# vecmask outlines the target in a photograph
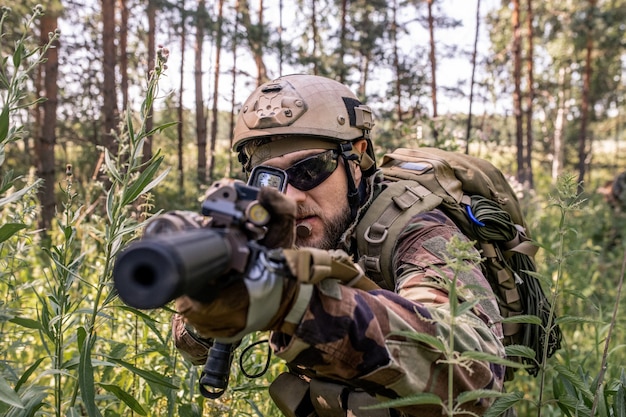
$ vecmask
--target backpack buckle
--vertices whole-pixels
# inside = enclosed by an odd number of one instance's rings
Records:
[[[388,229],[383,226],[379,223],[374,223],[373,225],[369,226],[366,230],[364,234],[364,238],[368,243],[375,244],[380,244],[386,240],[388,233]],[[375,237],[379,235],[381,237]],[[374,230],[371,229],[374,228]]]

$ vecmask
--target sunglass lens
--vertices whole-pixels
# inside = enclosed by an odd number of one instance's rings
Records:
[[[338,158],[334,151],[327,151],[320,154],[301,160],[286,170],[289,184],[301,191],[308,191],[316,187],[326,180],[334,171],[338,164]]]

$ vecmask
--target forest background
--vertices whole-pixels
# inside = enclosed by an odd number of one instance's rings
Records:
[[[463,19],[476,29],[470,43],[453,42],[462,22],[447,15],[444,0],[383,1],[343,0],[274,1],[158,1],[104,0],[87,4],[51,1],[40,7],[23,0],[1,8],[0,127],[0,342],[0,414],[8,416],[234,415],[279,416],[267,395],[267,385],[285,366],[271,357],[269,369],[261,378],[249,379],[234,365],[228,392],[220,400],[206,401],[197,391],[198,369],[182,359],[172,346],[168,310],[138,311],[119,302],[111,285],[112,264],[120,249],[138,236],[147,218],[164,209],[198,210],[204,190],[214,180],[226,176],[243,178],[229,149],[234,118],[245,95],[260,83],[285,73],[300,72],[329,76],[347,84],[376,111],[376,143],[380,154],[399,146],[436,146],[485,157],[501,168],[518,188],[534,239],[542,246],[537,267],[564,333],[563,347],[534,378],[519,371],[501,402],[503,408],[514,404],[520,415],[626,415],[624,320],[619,313],[624,257],[623,216],[607,205],[596,190],[625,169],[623,135],[626,4],[625,0],[531,1],[473,2],[474,19]],[[244,357],[248,374],[263,368],[268,353],[257,347]],[[469,63],[455,68],[459,80],[438,79],[440,64],[453,59]]]

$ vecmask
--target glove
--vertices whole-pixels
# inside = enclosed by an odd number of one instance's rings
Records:
[[[270,222],[266,225],[267,231],[265,236],[259,243],[268,248],[288,248],[292,247],[295,241],[295,221],[297,208],[296,203],[293,199],[289,198],[275,188],[269,187],[262,187],[259,192],[258,197],[258,202],[270,213]]]
[[[260,251],[257,258],[249,267],[243,278],[234,280],[230,285],[220,291],[220,295],[213,301],[209,303],[204,303],[187,296],[181,296],[175,300],[176,312],[184,317],[185,323],[189,324],[201,336],[207,338],[213,338],[223,343],[232,343],[239,340],[249,333],[262,330],[275,330],[280,328],[284,317],[297,297],[298,289],[298,284],[284,267],[284,263],[271,258],[271,253]]]
[[[246,334],[254,331],[280,328],[280,318],[284,316],[295,298],[298,290],[296,283],[280,261],[272,260],[261,248],[255,261],[250,265],[243,279],[234,279],[231,284],[220,290],[219,297],[209,303],[203,303],[187,296],[181,296],[176,301],[176,310],[202,337],[215,338],[222,342],[229,343],[239,340]],[[296,202],[274,188],[262,186],[258,195],[258,202],[271,214],[265,235],[259,243],[266,248],[280,248],[293,246],[295,235]]]

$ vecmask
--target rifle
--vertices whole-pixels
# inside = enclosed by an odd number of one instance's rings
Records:
[[[192,228],[179,231],[152,234],[130,244],[117,257],[113,271],[114,286],[123,302],[132,307],[140,309],[160,308],[181,295],[187,295],[199,301],[208,302],[218,297],[221,289],[238,279],[242,279],[247,267],[256,259],[260,251],[270,251],[257,243],[265,236],[270,214],[256,200],[260,186],[272,186],[284,192],[286,184],[286,175],[283,171],[266,167],[253,171],[248,184],[230,179],[219,180],[211,186],[201,207],[201,214],[211,219],[206,227]],[[230,368],[236,343],[222,343],[213,341],[200,381],[201,393],[208,398],[217,398],[227,389]],[[158,216],[152,221],[159,222]]]

